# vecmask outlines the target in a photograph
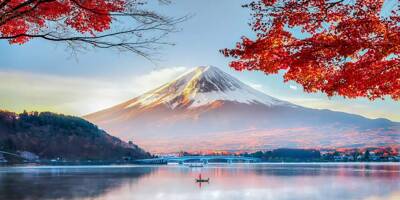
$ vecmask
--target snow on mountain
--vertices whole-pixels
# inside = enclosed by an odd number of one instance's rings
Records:
[[[173,81],[162,86],[143,95],[138,97],[136,101],[126,106],[127,108],[139,105],[141,107],[145,107],[151,105],[163,104],[166,105],[172,109],[179,107],[193,108],[210,104],[216,101],[227,101],[250,104],[263,104],[268,106],[281,105],[294,105],[287,102],[276,99],[252,88],[246,85],[230,75],[215,67],[211,66],[201,66],[187,72]]]
[[[230,75],[215,67],[209,66],[205,67],[198,67],[185,73],[174,80],[162,86],[130,100],[107,109],[85,116],[85,118],[111,133],[125,140],[131,140],[152,152],[177,152],[183,150],[191,151],[204,150],[245,150],[266,149],[286,147],[295,148],[364,147],[394,145],[400,145],[400,123],[394,122],[384,119],[370,119],[357,115],[327,110],[312,109],[299,106],[277,99],[252,88]]]

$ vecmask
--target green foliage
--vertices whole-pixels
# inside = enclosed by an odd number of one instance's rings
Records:
[[[95,136],[99,136],[105,132],[99,130],[97,126],[79,117],[69,116],[47,112],[37,113],[39,112],[35,112],[29,113],[25,112],[20,114],[19,113],[19,117],[17,125],[19,129],[29,129],[33,127],[37,127],[48,126],[56,131],[61,129],[63,134],[70,135],[76,135],[89,136],[93,137]]]
[[[280,148],[282,149],[277,149],[270,151],[264,151],[266,152],[259,151],[246,155],[252,157],[260,158],[267,161],[312,161],[317,160],[321,158],[320,152],[316,150],[310,149],[292,149]]]
[[[133,159],[150,157],[150,154],[144,151],[132,143],[131,145],[128,144],[115,137],[109,135],[104,131],[100,129],[95,125],[81,118],[77,117],[47,112],[24,112],[20,114],[16,114],[8,111],[0,111],[0,149],[13,152],[17,150],[29,151],[34,153],[45,159],[61,158],[69,160],[117,160],[127,156]]]

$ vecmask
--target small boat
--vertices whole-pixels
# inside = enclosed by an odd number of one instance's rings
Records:
[[[210,179],[209,178],[205,179],[202,178],[201,174],[199,174],[198,178],[194,179],[196,180],[196,182],[200,183],[205,182],[209,182]]]
[[[209,182],[209,178],[205,179],[196,179],[196,182]]]

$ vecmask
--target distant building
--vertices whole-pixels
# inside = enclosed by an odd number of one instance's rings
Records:
[[[18,151],[17,153],[24,159],[30,161],[34,161],[39,160],[39,156],[31,152],[27,151]]]
[[[345,155],[345,160],[350,161],[354,161],[355,159],[355,157],[351,155]]]
[[[336,153],[335,152],[335,150],[333,149],[326,149],[322,150],[321,148],[320,152],[321,156],[325,156],[328,155]]]
[[[336,156],[334,156],[334,160],[337,161],[344,161],[344,159],[345,161],[344,156],[340,155]]]
[[[390,161],[400,161],[400,157],[398,156],[390,156],[390,158],[389,156],[387,160]]]

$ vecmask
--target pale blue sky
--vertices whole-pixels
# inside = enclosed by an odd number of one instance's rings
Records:
[[[400,104],[390,99],[371,102],[365,99],[347,100],[340,97],[329,99],[324,94],[312,94],[304,93],[299,85],[292,83],[284,83],[279,75],[266,76],[258,72],[236,72],[228,67],[229,59],[223,57],[217,50],[226,47],[233,47],[242,35],[251,36],[252,32],[247,24],[250,17],[248,10],[240,6],[247,1],[237,0],[175,0],[171,5],[158,8],[164,14],[177,17],[189,14],[194,15],[191,19],[180,25],[181,31],[168,36],[168,41],[175,42],[176,46],[167,46],[160,50],[159,60],[156,65],[143,58],[127,53],[121,53],[110,50],[96,50],[83,53],[76,58],[70,55],[63,45],[57,45],[43,40],[33,40],[23,45],[10,45],[5,41],[0,41],[0,109],[6,109],[19,112],[23,110],[47,110],[71,114],[80,115],[99,110],[135,96],[170,79],[188,68],[203,65],[211,65],[216,66],[258,89],[263,91],[270,95],[309,107],[318,108],[325,108],[359,114],[373,118],[384,117],[400,122]]]

